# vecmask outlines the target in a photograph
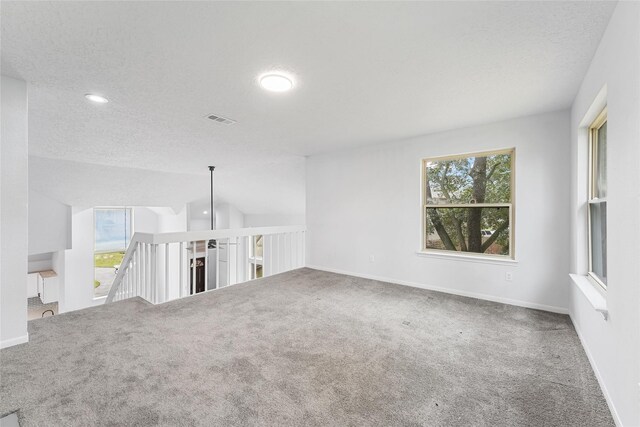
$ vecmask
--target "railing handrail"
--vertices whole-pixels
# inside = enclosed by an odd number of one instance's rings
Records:
[[[139,233],[135,233],[131,240],[128,246],[115,278],[107,296],[106,303],[110,303],[113,299],[130,263],[135,252],[137,248],[139,242],[138,238]]]
[[[112,302],[116,296],[126,275],[129,284],[129,277],[126,272],[134,263],[136,252],[144,246],[152,250],[152,260],[155,260],[156,248],[160,245],[167,245],[179,242],[182,249],[182,243],[189,243],[221,239],[227,239],[227,243],[233,239],[238,243],[238,238],[256,236],[270,236],[300,233],[303,238],[307,228],[303,225],[291,226],[249,227],[245,228],[195,231],[182,232],[148,233],[135,232],[131,239],[110,290],[107,296],[106,303]],[[155,261],[151,267],[151,282],[155,282]],[[150,302],[155,303],[156,296],[152,292]],[[302,258],[304,261],[304,240],[303,240]],[[158,284],[150,283],[153,288]],[[138,262],[141,254],[137,254]],[[168,252],[166,254],[168,263]]]
[[[138,238],[139,243],[154,244],[161,244],[182,242],[203,241],[228,238],[261,235],[267,235],[306,231],[306,227],[301,224],[296,226],[251,227],[236,229],[226,229],[197,231],[158,233],[135,233],[134,238]]]

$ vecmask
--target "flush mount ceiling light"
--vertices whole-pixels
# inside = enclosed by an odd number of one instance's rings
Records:
[[[285,92],[291,90],[293,87],[293,82],[290,78],[283,75],[279,73],[269,73],[260,77],[260,83],[263,88],[269,91],[276,92]]]
[[[203,214],[207,215],[208,213],[209,212],[205,210],[204,212],[203,210]]]
[[[105,97],[95,94],[87,93],[89,94],[85,94],[85,98],[93,102],[98,103],[108,103],[109,101]]]

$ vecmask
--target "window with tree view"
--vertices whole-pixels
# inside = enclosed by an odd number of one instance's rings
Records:
[[[513,231],[514,149],[503,150],[473,154],[424,159],[422,163],[423,171],[423,251],[450,251],[490,255],[500,257],[513,257]]]

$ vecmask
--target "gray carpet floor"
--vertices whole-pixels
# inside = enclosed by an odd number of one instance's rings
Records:
[[[0,415],[19,409],[22,426],[268,425],[273,426],[325,425],[528,426],[613,426],[613,421],[575,330],[567,316],[302,268],[294,271],[153,307],[139,298],[29,322],[30,343],[0,350]]]

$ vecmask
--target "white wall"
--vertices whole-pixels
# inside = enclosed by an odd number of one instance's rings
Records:
[[[1,75],[0,90],[1,105],[0,158],[0,338],[0,349],[28,341],[27,322],[27,284],[28,230],[28,100],[26,82]]]
[[[564,312],[568,301],[567,276],[569,269],[569,200],[568,175],[570,130],[568,112],[556,112],[352,150],[309,157],[307,166],[307,265],[315,267],[500,301]],[[516,147],[515,246],[517,265],[416,255],[421,246],[420,170],[422,158],[498,149]],[[505,281],[505,272],[513,272],[513,282]],[[376,262],[369,262],[372,254]]]
[[[49,253],[71,248],[71,207],[59,202],[33,190],[29,190],[29,255]]]
[[[588,264],[586,215],[588,147],[587,126],[604,104],[608,106],[607,174],[608,182],[607,215],[608,285],[606,300],[609,316],[608,321],[597,313],[579,290],[571,284],[570,309],[572,319],[596,372],[617,424],[627,426],[640,426],[640,192],[640,3],[619,2],[573,105],[572,112],[572,126],[571,271],[578,274],[586,274]],[[599,94],[605,96],[597,100]]]
[[[305,214],[293,214],[289,215],[283,214],[244,214],[244,221],[245,227],[255,227],[278,226],[304,225],[306,221]]]
[[[202,231],[211,229],[210,208],[210,200],[201,199],[188,204],[187,206],[188,228],[189,231]],[[240,228],[244,227],[244,214],[233,205],[222,202],[216,202],[215,207],[215,225],[216,229]]]
[[[244,214],[234,206],[229,204],[224,204],[216,208],[216,229],[229,229],[244,228]]]
[[[178,232],[187,230],[187,210],[185,204],[180,211],[176,212],[171,208],[148,208],[157,214],[157,232]]]
[[[83,208],[73,207],[72,212],[72,249],[65,251],[64,262],[65,277],[63,281],[59,281],[59,312],[65,312],[93,306],[93,291],[94,269],[93,261],[94,241],[94,216],[92,208]]]
[[[187,212],[188,226],[188,231],[202,231],[211,229],[211,212],[209,199],[201,199],[188,203],[186,207]],[[216,201],[215,210],[219,211],[220,207],[220,203]]]
[[[43,271],[53,269],[53,253],[42,253],[44,254],[28,255],[28,273]]]
[[[133,209],[133,232],[157,233],[159,225],[158,216],[154,211],[148,208],[141,207],[137,207]]]
[[[224,202],[216,202],[215,208],[216,222],[216,229],[230,229],[248,227],[283,226],[305,224],[305,214],[265,214],[257,213],[247,214],[242,212],[234,205]],[[189,231],[201,231],[210,229],[210,209],[209,200],[203,199],[187,204]]]
[[[189,231],[201,231],[210,230],[210,222],[209,220],[201,219],[191,219],[189,222]]]

